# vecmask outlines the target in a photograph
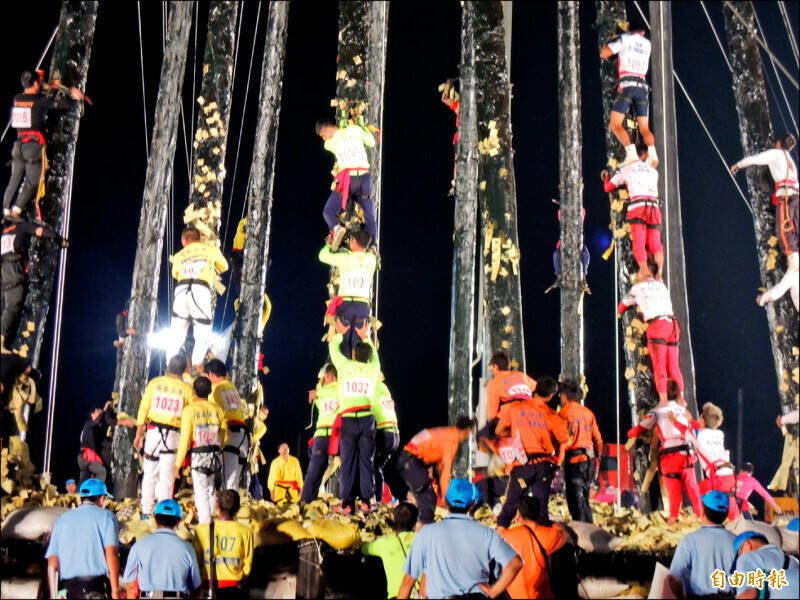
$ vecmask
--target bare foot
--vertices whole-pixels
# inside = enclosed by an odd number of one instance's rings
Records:
[[[756,301],[757,305],[762,307],[764,306],[761,301],[762,295],[758,295],[756,299]]]
[[[673,517],[669,517],[667,521],[667,525],[673,525],[677,522],[677,518]]]

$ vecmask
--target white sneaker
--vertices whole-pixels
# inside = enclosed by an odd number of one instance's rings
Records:
[[[648,148],[648,157],[647,164],[653,168],[657,168],[659,164],[659,161],[657,156],[656,149],[653,145]]]
[[[332,238],[331,247],[331,251],[337,251],[339,248],[347,231],[345,228],[340,225],[336,225],[334,229],[333,240]]]
[[[631,145],[625,147],[626,153],[625,159],[623,161],[620,165],[621,167],[630,164],[639,160],[636,151],[635,145],[631,144]]]

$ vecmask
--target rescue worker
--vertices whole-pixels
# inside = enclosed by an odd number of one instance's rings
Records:
[[[371,310],[370,301],[372,284],[376,267],[376,254],[366,251],[370,244],[371,238],[367,231],[361,229],[350,241],[350,251],[332,252],[330,245],[326,244],[319,253],[319,261],[339,269],[339,282],[337,294],[331,301],[328,308],[328,314],[333,314],[337,320],[337,331],[343,334],[344,338],[341,350],[345,356],[350,356],[352,348],[362,339],[358,331],[364,329],[368,322]]]
[[[565,378],[560,387],[561,408],[559,415],[566,420],[570,435],[571,442],[566,446],[564,468],[565,493],[570,514],[573,520],[593,523],[593,515],[589,500],[590,488],[598,473],[599,458],[602,454],[603,442],[594,413],[587,407],[581,404],[583,393],[577,381]]]
[[[201,583],[200,571],[196,555],[191,545],[176,534],[175,529],[182,519],[183,513],[180,503],[172,499],[159,501],[154,511],[155,531],[134,543],[130,549],[122,579],[126,584],[128,598],[187,598],[191,592],[199,587]]]
[[[319,385],[308,393],[308,401],[316,407],[317,414],[316,427],[312,438],[309,443],[309,464],[302,487],[301,502],[306,503],[313,501],[318,495],[323,476],[328,464],[329,446],[332,428],[338,412],[339,400],[339,393],[336,367],[328,363],[324,368],[323,378]]]
[[[222,449],[225,445],[227,437],[227,425],[224,412],[217,404],[209,400],[212,387],[210,380],[200,375],[193,384],[194,400],[184,408],[181,416],[180,439],[173,474],[173,481],[179,477],[179,468],[187,454],[191,453],[191,473],[195,503],[199,523],[209,523],[216,501],[217,480],[221,477]]]
[[[735,499],[741,511],[744,518],[748,520],[753,520],[750,505],[747,503],[749,498],[754,491],[764,499],[765,503],[769,503],[772,507],[775,514],[781,515],[782,511],[773,498],[753,475],[754,467],[752,463],[744,462],[741,466],[736,477],[736,490]]]
[[[203,242],[199,231],[191,226],[183,229],[182,238],[183,249],[171,257],[172,265],[172,276],[176,281],[172,309],[170,347],[166,349],[168,357],[177,354],[184,343],[189,324],[193,324],[194,346],[191,359],[193,365],[201,365],[208,349],[212,329],[213,311],[212,299],[219,274],[224,273],[228,268],[227,262],[218,247],[210,243]]]
[[[543,398],[537,394],[535,397],[515,402],[506,406],[501,410],[496,429],[497,436],[511,437],[521,450],[515,459],[509,478],[505,500],[497,520],[498,528],[508,528],[517,513],[519,500],[528,487],[532,489],[531,493],[539,499],[541,506],[548,506],[553,474],[556,465],[560,466],[563,462],[567,442],[570,437],[566,421],[547,405],[550,398]],[[558,445],[557,456],[553,442],[554,438]]]
[[[358,475],[361,502],[369,503],[371,509],[375,504],[374,491],[374,465],[376,421],[372,411],[373,401],[380,369],[380,363],[377,351],[370,340],[360,341],[353,349],[350,357],[344,355],[340,349],[343,337],[337,333],[329,343],[329,354],[338,374],[339,382],[339,402],[338,411],[332,434],[334,438],[339,437],[338,452],[341,459],[339,493],[344,511],[352,508],[356,495],[354,487]]]
[[[176,462],[176,453],[179,444],[182,412],[193,400],[192,387],[182,380],[182,374],[186,366],[186,360],[181,356],[173,356],[168,362],[166,375],[157,377],[150,381],[144,391],[137,416],[134,447],[141,452],[143,460],[142,470],[141,509],[143,515],[149,515],[152,511],[156,500],[161,501],[172,497],[174,479],[172,475]]]
[[[36,217],[41,221],[41,214],[38,208],[38,200],[44,193],[44,176],[46,168],[46,142],[44,134],[47,115],[50,110],[64,110],[70,107],[70,101],[63,95],[46,96],[41,94],[42,83],[39,71],[24,71],[20,79],[24,91],[14,97],[11,112],[11,125],[17,132],[17,138],[14,143],[11,158],[12,173],[9,183],[5,191],[3,203],[3,214],[20,216],[30,201],[36,198]],[[68,91],[72,99],[79,100],[84,98],[79,89],[73,87]]]
[[[679,361],[680,326],[674,314],[669,292],[665,284],[650,277],[635,284],[617,306],[619,318],[629,307],[638,306],[648,327],[646,332],[647,346],[651,360],[655,385],[659,398],[659,409],[667,405],[667,381],[669,376],[678,386],[678,402],[683,406],[687,406],[683,394],[684,386]],[[650,269],[652,275],[656,275],[656,267],[651,262]]]
[[[79,480],[82,482],[92,477],[104,482],[107,474],[107,469],[101,456],[101,447],[102,441],[105,436],[105,430],[103,422],[103,410],[99,408],[94,408],[83,426],[80,437],[80,444],[81,448],[77,460],[80,471]]]
[[[765,580],[758,582],[757,578],[749,577],[747,583],[738,590],[737,598],[742,599],[768,598],[773,599],[794,599],[800,595],[800,564],[797,558],[783,552],[781,548],[769,542],[763,534],[753,530],[740,533],[733,542],[733,550],[736,558],[729,572],[752,573],[756,574],[760,571]]]
[[[324,118],[316,122],[316,132],[324,142],[324,149],[335,155],[338,172],[336,176],[336,187],[329,196],[323,210],[323,216],[331,232],[331,244],[333,251],[338,248],[346,232],[339,224],[339,213],[346,208],[347,201],[351,198],[361,207],[364,215],[365,228],[373,240],[377,240],[377,228],[371,192],[370,165],[365,149],[374,147],[375,141],[371,132],[364,125],[350,125],[340,129],[332,119]]]
[[[419,520],[422,525],[432,523],[437,502],[437,492],[434,486],[434,481],[429,474],[432,470],[434,477],[438,477],[438,498],[444,498],[450,485],[452,464],[461,444],[469,438],[474,429],[475,421],[465,416],[459,416],[454,426],[425,429],[416,434],[405,446],[398,460],[398,467],[414,498],[419,509]]]
[[[679,517],[682,501],[682,488],[688,497],[697,516],[701,515],[700,493],[693,467],[697,460],[691,444],[686,441],[678,423],[686,427],[700,428],[700,423],[691,418],[687,409],[676,401],[676,392],[664,407],[659,406],[647,413],[639,424],[629,430],[627,434],[627,438],[635,438],[655,427],[659,437],[659,468],[668,494],[669,514],[668,524],[674,524]]]
[[[69,247],[68,241],[48,227],[12,217],[5,217],[2,222],[2,234],[0,238],[0,250],[2,289],[0,312],[0,330],[9,349],[17,332],[18,323],[25,299],[28,279],[27,249],[30,236],[55,240],[63,248]]]
[[[243,598],[246,594],[246,579],[251,573],[254,549],[253,533],[251,528],[236,521],[236,516],[240,508],[240,497],[237,490],[227,489],[220,492],[217,501],[218,517],[209,524],[202,524],[195,527],[194,544],[201,567],[203,580],[211,586],[212,581],[211,563],[215,564],[214,577],[216,584],[215,597],[219,600],[230,598]],[[213,555],[210,539],[215,539]]]
[[[298,459],[290,454],[289,444],[283,443],[279,446],[278,455],[270,464],[267,487],[270,493],[272,501],[277,504],[292,503],[297,502],[300,498],[300,494],[303,484],[303,477],[301,467]]]
[[[632,161],[621,168],[610,179],[607,171],[603,172],[605,193],[609,193],[621,185],[626,185],[630,197],[626,212],[626,217],[630,226],[632,249],[636,261],[639,267],[638,278],[640,282],[650,277],[648,266],[648,258],[651,254],[657,266],[656,279],[662,282],[663,258],[663,246],[661,242],[662,214],[659,206],[658,191],[658,171],[645,163],[646,149],[641,145],[637,145],[639,160]]]
[[[61,515],[54,524],[45,556],[48,561],[48,581],[51,598],[63,597],[70,598],[121,598],[119,587],[118,521],[114,513],[104,508],[107,498],[114,499],[108,492],[104,483],[97,479],[88,479],[80,484],[81,506]],[[59,595],[59,590],[66,590],[65,595]]]
[[[649,127],[649,88],[646,78],[649,67],[651,43],[645,36],[645,30],[637,28],[621,35],[616,39],[602,46],[600,53],[601,59],[607,59],[616,54],[618,55],[618,71],[619,75],[618,94],[612,107],[609,127],[616,137],[625,148],[626,155],[622,165],[637,161],[637,152],[623,124],[632,103],[634,106],[639,134],[646,146],[648,164],[655,169],[659,165],[655,145],[655,139]]]
[[[759,165],[767,165],[775,185],[775,191],[773,195],[773,203],[776,207],[775,219],[776,225],[776,233],[780,247],[787,256],[787,268],[782,280],[757,298],[757,303],[762,307],[779,299],[789,290],[795,309],[800,311],[800,261],[798,253],[798,237],[800,233],[800,223],[798,219],[798,195],[799,191],[797,167],[790,153],[797,142],[790,132],[776,139],[775,148],[744,158],[731,166],[731,172],[735,173],[741,168]]]
[[[388,388],[384,381],[378,381],[374,395],[372,409],[376,423],[376,436],[375,441],[376,449],[374,463],[375,491],[376,500],[380,503],[383,497],[384,484],[385,480],[384,471],[392,456],[399,446],[400,437],[394,401]]]
[[[478,433],[478,437],[491,439],[495,437],[495,431],[500,410],[503,405],[513,402],[530,399],[538,383],[526,374],[519,371],[511,370],[510,365],[510,356],[504,351],[498,351],[493,354],[489,362],[489,369],[492,375],[487,387],[487,397],[486,401],[487,423]]]
[[[211,398],[224,411],[227,424],[228,435],[226,444],[223,450],[223,483],[226,489],[238,489],[242,470],[247,461],[250,442],[247,427],[247,406],[239,395],[235,386],[228,378],[228,372],[224,363],[218,359],[212,359],[205,364],[204,372],[212,384]]]

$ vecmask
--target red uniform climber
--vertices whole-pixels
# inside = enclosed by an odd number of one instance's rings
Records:
[[[689,427],[699,428],[700,423],[691,419],[687,409],[671,399],[666,406],[657,408],[647,413],[640,423],[628,431],[627,438],[634,438],[655,427],[660,440],[659,453],[659,466],[668,495],[670,516],[668,520],[669,525],[675,523],[679,515],[682,501],[682,487],[689,498],[696,515],[701,515],[700,494],[693,467],[697,459],[690,445],[685,441],[683,433],[676,423]]]
[[[441,101],[456,114],[456,132],[453,138],[453,146],[456,146],[458,139],[458,133],[460,110],[460,98],[456,84],[458,80],[453,79],[449,79],[438,88],[442,91]],[[457,159],[454,163],[453,178],[451,184],[451,188],[447,195],[453,196],[455,193],[455,189],[457,170]]]
[[[609,193],[621,185],[626,185],[630,199],[626,213],[626,217],[630,225],[633,255],[639,267],[638,277],[640,281],[649,277],[647,265],[648,255],[652,255],[657,267],[656,278],[662,281],[663,255],[663,247],[661,241],[662,216],[658,198],[658,171],[644,162],[647,151],[642,145],[638,145],[639,160],[624,166],[611,177],[604,171],[604,192]]]

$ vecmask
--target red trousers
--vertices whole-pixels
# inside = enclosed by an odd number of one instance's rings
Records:
[[[648,253],[653,254],[664,250],[660,239],[662,219],[660,208],[656,205],[647,204],[627,211],[627,218],[630,224],[632,244],[632,249],[635,259],[639,263],[647,261]]]
[[[726,493],[729,497],[729,502],[728,519],[732,521],[739,517],[739,512],[738,506],[733,495],[735,491],[735,486],[736,480],[734,474],[729,475],[715,476],[705,479],[699,483],[699,490],[702,495],[713,489]]]
[[[671,320],[657,319],[649,324],[647,331],[647,345],[652,364],[656,389],[659,394],[665,394],[667,390],[667,379],[671,378],[677,383],[679,390],[683,393],[684,386],[679,364],[679,350],[680,328],[676,318]]]
[[[664,455],[660,459],[660,467],[663,481],[668,493],[670,516],[675,518],[679,516],[682,503],[682,487],[686,491],[696,515],[701,515],[700,491],[695,476],[693,465],[696,460],[695,456],[689,456],[683,452],[676,452]]]

